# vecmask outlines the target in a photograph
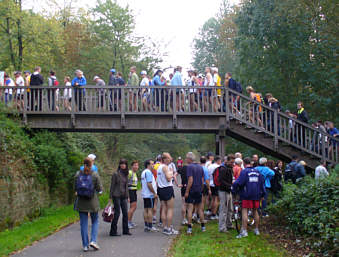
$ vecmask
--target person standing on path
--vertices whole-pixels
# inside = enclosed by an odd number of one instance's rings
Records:
[[[172,225],[173,214],[174,204],[174,200],[173,177],[174,177],[173,173],[168,166],[171,162],[172,158],[170,154],[166,152],[162,154],[162,162],[157,170],[157,179],[158,187],[157,191],[161,202],[161,219],[164,226],[163,233],[167,235],[175,235],[179,232],[173,229]]]
[[[232,194],[240,194],[240,198],[242,201],[242,227],[240,233],[237,238],[247,237],[248,235],[247,229],[248,219],[248,209],[254,209],[255,227],[254,234],[259,236],[259,216],[258,211],[260,200],[266,196],[265,181],[264,177],[256,169],[252,167],[251,163],[251,159],[247,157],[242,161],[244,161],[245,169],[241,173],[238,179],[233,183],[232,188]]]
[[[84,161],[84,169],[82,172],[81,170],[76,173],[74,183],[76,191],[77,198],[74,209],[79,212],[81,232],[83,248],[85,252],[89,250],[89,246],[98,251],[100,248],[97,243],[97,237],[99,225],[98,212],[100,210],[100,206],[98,198],[98,193],[101,194],[102,192],[102,185],[98,173],[92,173],[92,160],[87,157]],[[91,220],[92,224],[91,235],[91,241],[89,244],[88,233],[88,213],[90,213]]]
[[[205,156],[201,156],[200,161],[200,165],[202,166],[204,173],[204,185],[202,199],[202,203],[201,207],[204,212],[204,208],[206,200],[209,197],[211,197],[212,193],[211,194],[210,181],[209,172],[205,165],[206,165],[206,158]],[[204,213],[205,215],[205,212]]]
[[[142,195],[144,203],[144,216],[145,226],[144,231],[147,232],[158,232],[158,229],[155,227],[153,227],[153,222],[152,220],[153,216],[154,200],[157,196],[156,190],[156,183],[155,179],[151,170],[153,169],[153,161],[151,160],[146,160],[144,165],[146,169],[142,172],[141,177],[142,191]]]
[[[188,180],[185,195],[185,201],[187,204],[187,213],[188,223],[187,234],[192,234],[192,216],[194,207],[198,212],[201,223],[201,228],[202,232],[206,231],[204,220],[204,213],[202,207],[202,194],[204,182],[204,171],[200,164],[194,163],[195,159],[195,155],[190,151],[186,156],[186,161],[188,165],[187,168],[187,176]]]
[[[232,229],[232,220],[231,222],[232,214],[232,197],[231,190],[233,179],[233,172],[234,160],[233,156],[228,155],[227,158],[226,163],[221,165],[219,168],[219,175],[218,179],[220,184],[219,191],[220,206],[219,215],[219,232],[225,233],[228,229]]]
[[[132,222],[133,215],[137,207],[137,189],[138,181],[137,172],[139,169],[139,164],[136,160],[131,163],[132,169],[133,170],[129,170],[128,179],[129,198],[130,208],[128,212],[128,225],[129,229],[132,229],[136,227],[136,224]]]
[[[114,217],[111,224],[110,236],[121,236],[117,232],[117,226],[118,220],[120,216],[120,207],[123,215],[122,226],[123,231],[123,235],[133,235],[129,232],[128,223],[128,208],[127,204],[128,192],[128,173],[129,173],[127,160],[122,158],[119,162],[119,166],[116,172],[113,173],[111,181],[110,191],[110,195],[109,204],[112,204],[113,199],[114,208],[115,214],[114,212]]]

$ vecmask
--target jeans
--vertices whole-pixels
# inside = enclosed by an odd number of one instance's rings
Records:
[[[82,240],[83,247],[89,246],[88,229],[88,212],[79,212],[80,219],[80,223]],[[97,236],[98,232],[99,224],[98,212],[92,212],[90,213],[92,225],[91,234],[91,242],[97,242]]]
[[[118,220],[120,216],[120,209],[121,207],[123,217],[122,221],[122,225],[123,231],[124,234],[129,232],[128,225],[128,211],[127,198],[117,197],[113,197],[114,211],[114,217],[112,221],[111,226],[110,234],[116,234],[117,232],[117,226]]]
[[[270,188],[267,188],[266,186],[266,192],[267,192],[262,202],[262,215],[266,215],[267,214],[265,210],[266,210],[268,197],[268,193],[270,192]]]
[[[232,227],[232,222],[231,220],[233,207],[232,204],[232,194],[228,192],[224,191],[219,191],[220,206],[219,213],[219,231],[228,230],[226,229]]]

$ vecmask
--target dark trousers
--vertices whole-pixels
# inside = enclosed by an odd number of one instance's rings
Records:
[[[113,197],[114,211],[114,217],[111,224],[111,229],[110,234],[116,234],[117,232],[117,226],[118,220],[120,216],[120,209],[121,207],[123,217],[122,219],[122,223],[123,233],[127,233],[129,232],[128,225],[128,211],[127,198],[117,197]]]

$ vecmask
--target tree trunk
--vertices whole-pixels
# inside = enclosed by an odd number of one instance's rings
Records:
[[[15,54],[14,56],[14,54],[13,45],[11,37],[10,23],[10,19],[8,16],[6,19],[6,32],[8,36],[9,49],[10,55],[11,60],[12,64],[16,70]]]
[[[18,65],[17,70],[21,70],[22,69],[23,57],[23,42],[22,37],[21,22],[20,17],[17,22],[17,26],[18,32],[17,30],[18,47]],[[20,16],[21,18],[22,10],[22,2],[23,1],[19,0]]]

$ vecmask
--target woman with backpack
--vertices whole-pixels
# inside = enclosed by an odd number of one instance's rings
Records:
[[[92,159],[87,157],[84,161],[84,167],[83,171],[78,171],[75,176],[75,186],[76,194],[77,198],[75,204],[74,209],[79,212],[82,241],[84,251],[87,252],[91,246],[95,250],[99,250],[100,248],[97,243],[97,237],[99,224],[98,211],[100,210],[100,206],[99,202],[98,195],[102,193],[102,184],[99,176],[97,172],[92,173]],[[88,232],[88,212],[90,215],[92,224],[91,233],[91,240],[89,243]]]

